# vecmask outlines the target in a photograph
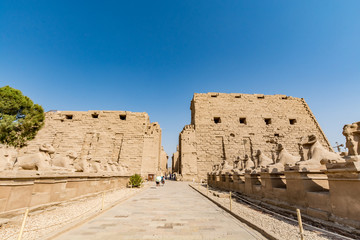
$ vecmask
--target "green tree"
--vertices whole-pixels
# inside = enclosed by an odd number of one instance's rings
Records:
[[[21,91],[10,87],[9,85],[4,87],[0,88],[0,142],[5,144],[17,147],[21,147],[25,146],[27,141],[33,139],[40,128],[43,126],[45,117],[43,108],[39,104],[34,104],[32,100],[26,96],[23,95]]]

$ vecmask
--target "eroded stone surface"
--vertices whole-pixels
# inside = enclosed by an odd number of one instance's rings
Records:
[[[214,164],[219,164],[225,159],[230,166],[239,158],[244,159],[246,154],[253,163],[257,152],[260,149],[263,155],[271,157],[275,162],[277,145],[280,144],[287,149],[288,153],[295,156],[297,161],[300,161],[299,147],[298,143],[302,137],[312,134],[317,137],[319,144],[328,150],[332,151],[329,143],[304,99],[282,95],[240,94],[210,93],[202,94],[195,93],[191,103],[191,124],[184,127],[179,138],[179,168],[177,172],[182,174],[185,180],[204,179]],[[279,166],[281,172],[284,167]]]
[[[40,130],[35,139],[29,142],[28,146],[20,149],[16,156],[11,155],[9,149],[4,147],[0,148],[0,171],[19,170],[51,171],[88,172],[119,172],[127,175],[137,173],[145,177],[149,174],[162,174],[166,171],[167,159],[167,155],[161,147],[161,130],[159,124],[150,122],[149,117],[146,113],[137,113],[121,111],[92,111],[84,112],[64,111],[46,112],[45,126]],[[51,148],[51,151],[44,148]]]

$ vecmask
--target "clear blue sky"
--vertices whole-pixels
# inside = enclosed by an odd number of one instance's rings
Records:
[[[9,85],[18,89],[48,110],[124,110],[149,113],[151,121],[159,122],[163,132],[163,144],[169,156],[175,151],[179,133],[185,124],[190,124],[190,103],[193,93],[209,92],[282,94],[305,98],[332,144],[336,141],[344,143],[344,138],[341,133],[344,124],[360,121],[360,0],[333,1],[329,0],[273,1],[224,0],[120,1],[12,1],[1,0],[0,5],[0,86]]]

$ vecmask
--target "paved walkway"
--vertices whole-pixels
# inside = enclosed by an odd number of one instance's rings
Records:
[[[108,240],[113,239],[211,239],[244,239],[248,240],[255,239],[265,239],[262,235],[243,224],[199,194],[189,187],[187,183],[167,181],[164,187],[155,187],[154,185],[131,198],[98,216],[87,223],[62,235],[56,239],[61,240],[75,239],[79,240],[104,239]]]

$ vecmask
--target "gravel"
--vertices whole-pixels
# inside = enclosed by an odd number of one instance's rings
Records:
[[[31,212],[30,211],[27,219],[22,239],[31,240],[45,239],[50,235],[68,225],[67,227],[71,227],[71,225],[88,218],[101,211],[102,201],[102,194],[97,195],[59,204],[59,205],[48,207],[42,210]],[[13,240],[18,238],[19,233],[24,215],[20,215],[11,219],[8,223],[4,224],[0,227],[0,240]],[[104,193],[104,209],[133,195],[141,190],[137,188],[125,188]]]
[[[232,201],[232,212],[271,234],[277,238],[283,240],[289,240],[300,239],[299,228],[297,224],[285,219],[281,219],[268,213],[263,212],[260,210],[256,210],[252,208],[248,205],[237,201]],[[230,202],[229,198],[229,194],[223,191],[212,189],[209,192],[208,197],[220,204],[225,208],[229,209]],[[309,240],[326,240],[330,239],[339,240],[343,238],[313,230],[304,230],[304,239]],[[194,188],[206,195],[207,191],[206,186],[194,185]]]

